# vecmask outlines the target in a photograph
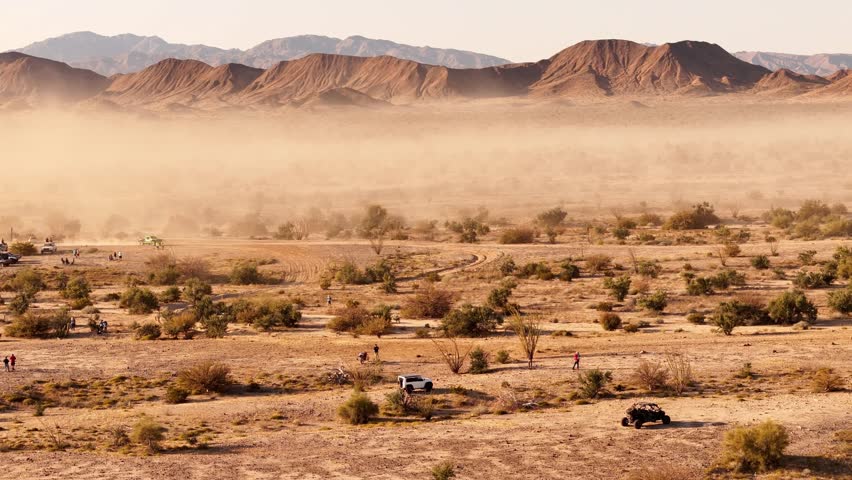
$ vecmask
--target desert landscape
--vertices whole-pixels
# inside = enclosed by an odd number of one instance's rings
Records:
[[[300,37],[323,52],[300,51],[305,44],[283,38],[246,51],[190,49],[213,59],[161,58],[157,38],[121,37],[137,49],[66,58],[76,66],[20,52],[0,53],[0,141],[6,174],[0,214],[0,357],[14,357],[0,374],[0,478],[244,478],[605,479],[852,478],[852,176],[852,104],[849,71],[768,69],[745,61],[713,43],[690,41],[651,46],[623,40],[583,41],[539,62],[501,64],[498,57],[374,44],[367,38]],[[55,45],[45,41],[25,51],[47,54]],[[626,413],[636,403],[656,403],[665,413],[649,407]]]

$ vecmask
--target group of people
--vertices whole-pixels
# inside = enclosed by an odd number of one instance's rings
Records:
[[[113,252],[109,257],[109,261],[119,261],[123,259],[123,255],[120,251],[118,252]]]
[[[3,364],[4,362],[4,368],[6,372],[15,371],[15,367],[17,358],[13,353],[11,356],[8,356],[4,357]]]
[[[360,363],[363,364],[368,361],[369,357],[368,358],[368,353],[365,351],[363,351],[358,354],[357,358]],[[379,358],[379,352],[380,348],[379,348],[378,344],[375,344],[373,348],[375,359],[378,360]]]
[[[75,257],[70,259],[63,257],[60,259],[63,265],[73,265],[75,264],[76,256],[75,254]]]

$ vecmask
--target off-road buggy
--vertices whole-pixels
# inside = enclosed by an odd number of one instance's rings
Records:
[[[662,423],[667,425],[671,422],[671,418],[655,403],[648,403],[643,402],[639,403],[635,403],[626,410],[626,417],[622,418],[621,425],[626,427],[633,423],[636,429],[640,429],[644,423],[661,421]]]

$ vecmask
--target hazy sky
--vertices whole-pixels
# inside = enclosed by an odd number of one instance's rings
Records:
[[[199,43],[226,48],[247,48],[267,39],[308,33],[340,37],[356,35],[393,40],[401,43],[473,50],[519,61],[539,60],[583,39],[618,38],[657,43],[687,39],[712,41],[729,50],[764,50],[794,53],[852,53],[852,36],[848,27],[852,14],[852,0],[825,0],[811,4],[788,0],[725,0],[703,1],[675,0],[581,0],[428,0],[424,1],[386,0],[244,0],[225,2],[210,0],[152,0],[138,1],[94,0],[0,0],[0,51],[21,47],[34,41],[74,31],[88,30],[103,34],[131,33],[160,36],[173,43]]]

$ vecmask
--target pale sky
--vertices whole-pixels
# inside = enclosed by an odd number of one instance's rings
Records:
[[[416,45],[472,50],[518,61],[530,61],[545,58],[570,45],[585,39],[616,38],[655,43],[692,39],[718,43],[729,51],[756,50],[806,54],[821,53],[852,53],[852,34],[848,28],[852,13],[852,0],[825,0],[811,3],[787,0],[606,0],[512,0],[435,0],[415,1],[397,0],[315,0],[311,1],[269,0],[242,0],[223,2],[212,0],[156,0],[134,1],[102,0],[0,0],[0,51],[22,47],[29,43],[69,32],[87,30],[106,35],[125,33],[159,36],[172,43],[200,43],[225,48],[248,48],[267,39],[304,34],[314,34],[341,37],[360,35]]]

